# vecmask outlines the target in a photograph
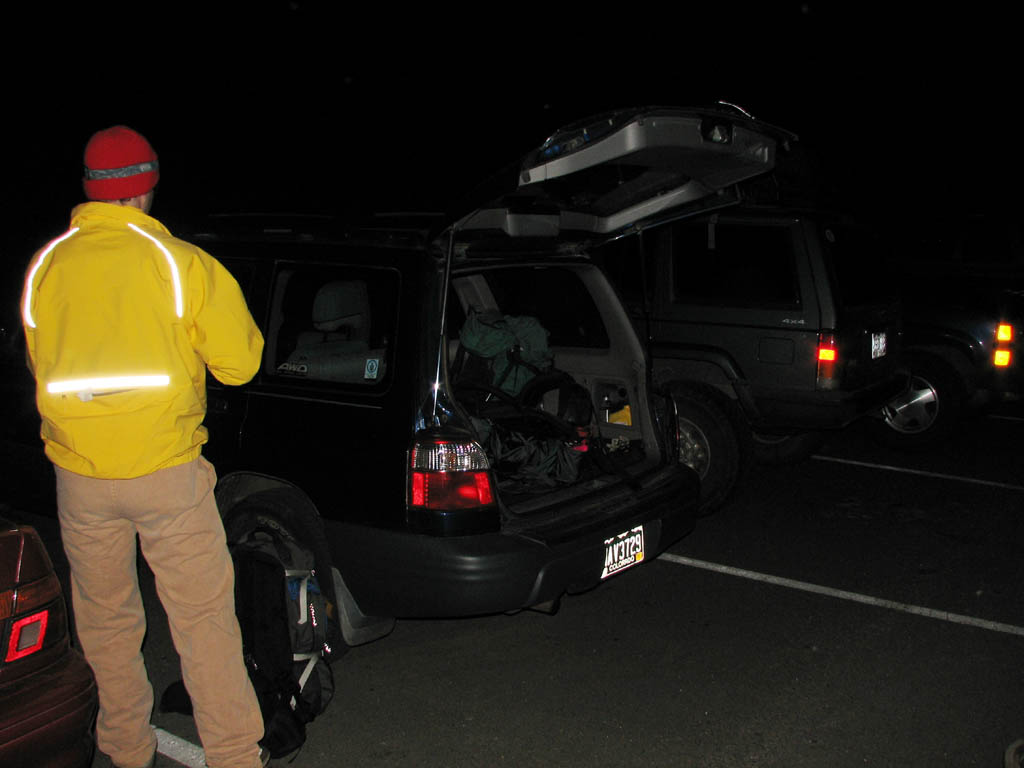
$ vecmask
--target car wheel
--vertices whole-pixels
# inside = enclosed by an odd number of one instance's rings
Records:
[[[722,505],[733,491],[740,475],[742,466],[740,437],[725,409],[711,397],[699,391],[686,389],[673,391],[672,395],[676,411],[678,442],[678,460],[691,468],[700,476],[701,486],[700,514],[709,514]]]
[[[965,389],[955,369],[938,357],[921,355],[911,358],[911,376],[909,389],[882,408],[871,421],[871,434],[882,444],[904,450],[913,450],[926,448],[949,436],[959,423],[963,411]]]
[[[814,431],[792,434],[775,434],[761,433],[754,431],[752,435],[753,453],[755,461],[762,464],[778,466],[798,463],[807,459],[820,448],[825,439],[823,433]]]

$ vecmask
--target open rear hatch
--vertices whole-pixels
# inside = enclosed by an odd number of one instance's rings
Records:
[[[511,237],[537,237],[579,241],[614,237],[632,227],[653,224],[700,206],[736,184],[773,170],[778,147],[796,136],[756,120],[739,111],[722,107],[707,109],[653,108],[622,110],[584,120],[556,131],[542,146],[527,154],[519,163],[480,189],[472,199],[473,211],[463,214],[456,226],[460,240],[469,241],[497,231]],[[482,202],[490,191],[494,196]]]
[[[634,486],[634,497],[642,498],[644,480],[660,472],[674,454],[666,449],[650,398],[644,349],[611,284],[584,255],[586,245],[725,201],[735,184],[773,170],[778,146],[793,136],[739,113],[723,109],[652,108],[618,111],[562,128],[498,179],[478,190],[474,199],[485,201],[465,211],[438,242],[448,249],[446,327],[438,363],[437,402],[452,426],[469,427],[486,450],[506,511],[537,521],[555,514],[561,526],[571,511],[566,501],[581,494],[604,496],[581,507],[581,525],[615,495],[609,488]],[[470,346],[468,329],[490,335],[492,325],[514,333],[512,343],[498,343],[489,358]],[[549,348],[521,367],[514,358],[530,352],[526,338],[515,335],[525,319],[528,334],[536,320]],[[522,378],[529,381],[522,387],[508,385]],[[522,454],[533,458],[528,465],[519,460]],[[622,510],[621,498],[610,505]]]

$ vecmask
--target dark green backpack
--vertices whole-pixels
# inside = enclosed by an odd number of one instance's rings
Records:
[[[548,332],[534,316],[508,316],[495,312],[483,312],[471,311],[460,332],[460,353],[476,359],[468,365],[476,365],[485,369],[490,384],[513,396],[518,395],[526,384],[538,374],[552,369],[553,357],[548,345]]]

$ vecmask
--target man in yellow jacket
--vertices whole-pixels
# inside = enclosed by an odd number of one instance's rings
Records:
[[[149,212],[159,174],[157,157],[144,137],[123,125],[95,133],[86,146],[84,188],[89,201],[72,210],[71,229],[35,254],[26,276],[21,306],[30,366],[34,372],[45,452],[55,466],[62,540],[71,567],[72,601],[82,650],[95,673],[101,701],[96,730],[98,746],[118,768],[153,766],[157,741],[149,724],[154,698],[141,651],[146,621],[136,571],[136,537],[156,579],[210,768],[256,768],[267,762],[257,743],[264,733],[258,703],[243,663],[240,633],[233,602],[233,569],[214,495],[215,469],[203,458],[206,369],[224,384],[242,385],[256,375],[264,344],[236,281],[215,259],[197,247],[174,237]]]

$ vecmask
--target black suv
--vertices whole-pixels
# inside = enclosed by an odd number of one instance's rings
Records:
[[[993,214],[918,218],[907,216],[878,225],[878,250],[885,252],[890,271],[899,287],[904,307],[905,345],[912,376],[910,391],[886,405],[872,424],[874,435],[887,445],[904,449],[924,449],[950,437],[970,413],[1000,401],[1019,399],[1024,392],[1024,361],[1020,335],[1024,330],[1024,236],[1015,213]]]
[[[681,459],[698,470],[702,481],[702,510],[709,513],[729,496],[750,460],[774,464],[803,460],[819,446],[824,435],[875,411],[907,388],[907,372],[901,361],[901,313],[895,287],[875,252],[863,245],[867,236],[846,218],[792,201],[793,194],[761,177],[711,201],[710,210],[637,233],[602,248],[594,255],[617,285],[641,335],[647,338],[655,387],[672,393],[679,418]]]
[[[267,341],[263,364],[254,381],[242,388],[209,387],[207,452],[221,475],[217,494],[230,539],[258,521],[300,529],[316,544],[320,571],[333,567],[346,640],[353,644],[379,637],[396,617],[462,616],[558,605],[561,595],[585,590],[657,554],[692,528],[700,494],[697,475],[678,461],[672,401],[654,393],[643,346],[606,275],[588,258],[585,243],[613,238],[624,229],[668,218],[772,167],[778,133],[733,114],[658,108],[607,115],[564,129],[510,171],[504,191],[440,226],[384,219],[362,226],[222,217],[192,236],[236,275]],[[525,357],[516,342],[491,359],[466,348],[465,327],[481,319],[506,328],[525,318],[545,330],[553,365],[530,368],[521,392],[490,376]]]

